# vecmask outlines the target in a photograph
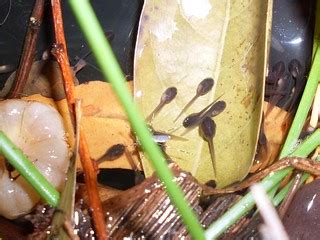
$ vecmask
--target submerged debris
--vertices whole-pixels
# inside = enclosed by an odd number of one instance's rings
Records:
[[[140,238],[144,237],[148,239],[181,239],[183,236],[189,238],[187,231],[179,215],[176,211],[174,206],[171,202],[165,191],[164,187],[156,177],[152,176],[140,184],[104,202],[104,207],[106,214],[106,223],[111,237],[115,239],[121,239],[125,237]],[[174,167],[175,180],[181,187],[191,207],[199,217],[201,223],[206,227],[216,219],[229,208],[232,203],[237,199],[237,195],[227,195],[223,197],[214,199],[208,208],[204,209],[201,205],[201,199],[202,185],[198,183],[196,179],[186,172],[178,170]]]
[[[115,196],[103,202],[106,224],[109,233],[109,237],[113,239],[122,239],[126,237],[130,237],[134,239],[144,238],[149,239],[180,239],[184,237],[186,239],[191,239],[180,217],[168,196],[163,185],[155,175],[153,175],[134,187],[122,192]],[[173,180],[178,183],[185,195],[188,202],[198,217],[203,227],[206,228],[239,199],[240,195],[230,194],[218,197],[203,197],[201,193],[205,187],[201,184],[190,174],[181,170],[174,164],[172,169],[176,178]],[[75,233],[82,239],[95,239],[95,233],[91,223],[91,213],[86,202],[80,199],[76,204],[75,209],[73,227]],[[35,232],[28,239],[45,239],[51,233],[50,220],[54,209],[42,206],[39,206],[35,212],[29,215],[26,219],[32,222],[35,227]],[[49,214],[41,215],[42,211]],[[42,217],[46,218],[45,222]]]

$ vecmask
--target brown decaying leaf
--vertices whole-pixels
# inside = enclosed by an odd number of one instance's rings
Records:
[[[98,186],[99,195],[101,200],[101,202],[107,201],[107,200],[116,196],[123,191],[111,187],[105,186]],[[78,183],[77,186],[77,198],[79,199],[83,199],[84,203],[86,203],[88,206],[88,199],[86,187],[84,184]]]
[[[33,63],[31,68],[30,73],[25,86],[20,96],[29,96],[33,94],[40,94],[43,96],[55,99],[56,100],[62,100],[65,96],[61,73],[58,64],[54,61],[49,60],[45,61],[37,61]],[[5,97],[8,93],[12,87],[15,78],[16,72],[14,72],[8,79],[4,87],[0,92],[0,97]],[[78,81],[76,77],[74,77],[74,81],[76,85],[78,85]]]
[[[134,152],[135,148],[135,142],[131,134],[130,125],[122,108],[111,88],[110,84],[99,81],[92,81],[88,83],[76,86],[75,91],[76,98],[82,99],[82,109],[83,113],[82,120],[82,127],[85,133],[90,153],[91,158],[95,160],[100,159],[112,145],[120,143],[125,145],[130,152]],[[68,119],[68,112],[65,99],[56,102],[50,99],[37,94],[23,98],[25,99],[39,101],[52,105],[58,109],[65,121]],[[100,168],[118,168],[133,169],[125,154],[115,161],[106,161],[99,165]],[[71,123],[67,121],[65,124],[69,136],[68,140],[71,147],[74,143],[74,139],[70,137],[73,130]],[[141,168],[137,154],[133,154],[133,158],[139,170],[142,169]],[[128,87],[132,90],[132,82],[128,82]],[[76,167],[81,167],[79,162]]]
[[[292,121],[292,115],[288,112],[276,106],[272,106],[272,109],[264,119],[263,126],[266,139],[267,140],[265,144],[259,146],[259,148],[254,165],[251,167],[250,172],[255,172],[263,169],[269,165],[273,163],[278,156],[282,145],[284,141]],[[269,103],[264,101],[264,115],[269,107]]]

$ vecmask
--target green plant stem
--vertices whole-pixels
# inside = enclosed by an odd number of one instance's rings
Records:
[[[315,54],[320,44],[319,45],[320,39],[320,14],[316,14],[315,23],[314,39],[313,44],[313,48],[312,59],[314,59]],[[320,0],[317,0],[316,7],[316,8],[315,12],[318,13],[320,12]]]
[[[47,203],[53,206],[57,206],[59,199],[59,193],[53,186],[38,170],[34,165],[12,141],[7,137],[3,131],[0,131],[0,152],[13,167],[18,171],[20,175],[24,177],[25,179],[37,192]]]
[[[307,83],[294,119],[284,145],[280,154],[279,160],[283,158],[290,155],[297,143],[299,136],[304,125],[310,108],[312,104],[313,99],[315,95],[320,75],[320,51],[318,46],[316,51],[314,60],[312,64],[311,71],[310,71]]]
[[[212,224],[210,225],[205,234],[207,239],[215,239],[219,237],[222,233],[235,223],[243,216],[249,212],[253,207],[255,203],[251,192],[247,194],[225,213],[225,214]],[[307,139],[301,144],[298,147],[292,154],[291,156],[301,157],[305,157],[309,155],[320,143],[320,129],[318,129]],[[292,166],[279,171],[272,173],[265,178],[261,183],[261,185],[266,192],[268,192],[280,182],[286,175],[292,171]]]
[[[275,197],[276,193],[278,190],[278,186],[275,186],[267,193],[269,198],[272,199]]]
[[[292,184],[293,184],[293,179],[283,188],[282,188],[280,192],[274,197],[272,201],[274,206],[278,206],[281,203],[288,193],[290,189]],[[304,173],[301,179],[301,184],[302,184],[307,180],[310,175],[311,174],[305,173]]]
[[[287,156],[306,157],[320,144],[320,134],[319,129],[315,132],[306,140],[293,152],[293,151],[297,144],[299,136],[306,120],[310,108],[317,88],[320,75],[320,51],[318,46],[305,89],[295,116],[294,120],[292,124],[285,143],[280,154],[279,160]],[[251,193],[250,192],[221,217],[209,227],[205,234],[208,239],[216,238],[250,210],[254,205],[254,201]],[[292,171],[292,167],[290,167],[274,173],[266,177],[261,183],[263,187],[267,192],[281,181],[286,175]],[[285,190],[277,197],[277,201],[284,197]]]
[[[138,110],[126,85],[124,76],[113,54],[112,50],[107,42],[102,30],[91,6],[88,1],[69,0],[71,7],[85,36],[106,79],[108,79],[112,85],[113,89],[117,95],[125,110],[132,127],[139,139],[142,146],[153,166],[159,178],[164,184],[170,198],[178,210],[187,228],[194,239],[204,239],[204,232],[197,218],[188,204],[184,199],[183,191],[173,182],[173,175],[167,165],[164,157],[159,147],[155,144],[142,116],[138,112]]]
[[[288,193],[290,189],[292,184],[293,184],[293,178],[277,195],[273,198],[273,202],[274,206],[278,206],[286,196]],[[304,173],[301,179],[301,185],[309,178],[310,174],[306,173]],[[316,161],[320,162],[320,157],[318,157],[317,156]]]

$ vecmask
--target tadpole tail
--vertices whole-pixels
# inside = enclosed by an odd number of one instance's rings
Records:
[[[179,126],[178,126],[171,128],[168,130],[166,131],[170,134],[172,134],[176,132],[177,131],[182,128],[182,125],[181,125]]]
[[[215,150],[213,142],[213,139],[209,139],[211,140],[208,140],[209,149],[212,162],[213,169],[215,177],[216,177],[216,163],[215,154]]]
[[[134,174],[135,184],[139,184],[140,183],[145,179],[144,175],[140,172],[138,167],[133,158],[131,153],[130,153],[128,149],[126,149],[125,152],[125,154],[129,164],[134,172]],[[141,164],[140,162],[139,164]]]
[[[188,133],[195,128],[195,126],[191,128],[186,128],[184,132],[180,135],[182,137],[186,135]]]
[[[312,159],[309,159],[297,157],[286,157],[276,162],[272,165],[262,170],[247,178],[240,183],[235,183],[235,184],[223,189],[205,189],[203,193],[206,197],[207,195],[222,194],[232,193],[234,192],[241,191],[249,187],[253,184],[259,181],[271,173],[281,170],[289,166],[291,166],[296,169],[310,173],[313,175],[320,176],[320,163]]]
[[[146,119],[146,122],[150,123],[151,122],[152,122],[155,117],[161,110],[165,104],[161,102],[157,105],[157,106],[149,115]]]
[[[183,108],[180,112],[178,116],[175,118],[173,122],[175,123],[188,108],[192,105],[199,96],[197,95],[195,95]]]

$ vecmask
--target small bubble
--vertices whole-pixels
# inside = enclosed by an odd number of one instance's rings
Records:
[[[148,193],[150,193],[152,191],[148,189],[144,189],[146,190],[143,192]]]

